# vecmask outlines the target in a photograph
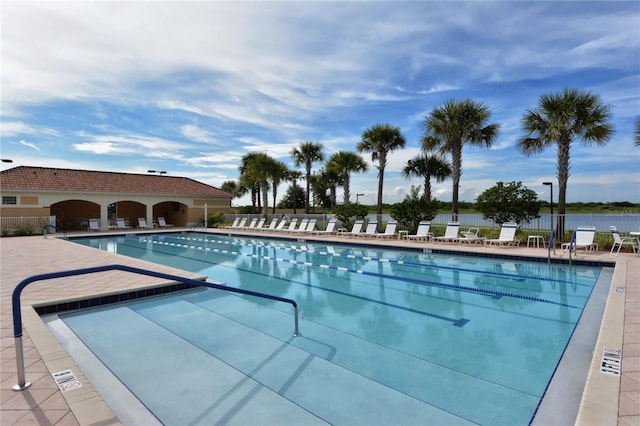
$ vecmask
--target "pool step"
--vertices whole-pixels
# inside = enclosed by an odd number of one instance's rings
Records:
[[[279,410],[254,403],[253,392],[265,392],[303,409],[317,418],[332,424],[415,424],[420,419],[428,418],[439,424],[469,424],[465,420],[354,372],[274,337],[201,307],[183,301],[172,304],[149,305],[137,310],[141,315],[188,342],[197,342],[199,348],[222,362],[213,369],[202,370],[200,380],[220,381],[222,386],[228,388],[227,395],[237,397],[241,393],[246,403],[242,408],[243,416],[252,410],[256,417],[248,423],[262,423],[261,414]],[[213,404],[215,397],[211,400],[210,412],[200,407],[201,416],[198,420],[206,424],[230,413]],[[233,375],[225,374],[226,369],[243,373],[244,377],[239,379]],[[246,383],[254,383],[247,394]],[[288,340],[298,342],[299,338],[292,338],[289,333]],[[308,341],[308,345],[318,346],[318,342]],[[274,423],[282,424],[288,422],[281,420]],[[181,321],[174,321],[179,316]]]

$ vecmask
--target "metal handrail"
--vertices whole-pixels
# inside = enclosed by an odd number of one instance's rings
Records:
[[[22,323],[20,297],[23,289],[30,284],[37,281],[116,270],[150,276],[179,282],[196,286],[202,286],[237,293],[278,301],[291,304],[294,309],[294,336],[299,336],[298,305],[294,300],[268,294],[238,288],[230,287],[205,281],[196,280],[175,275],[158,272],[122,265],[115,264],[103,266],[35,275],[21,281],[14,290],[12,296],[12,307],[17,368],[18,383],[12,387],[14,391],[24,390],[30,386],[31,382],[26,381],[25,374],[22,338]]]
[[[548,263],[550,263],[551,257],[551,251],[553,248],[554,255],[556,254],[555,251],[555,247],[554,243],[555,237],[555,230],[552,230],[550,236],[548,243]]]
[[[63,234],[63,238],[66,239],[68,238],[67,231],[54,225],[50,224],[45,224],[43,227],[43,233],[45,240],[47,237],[47,230],[52,228],[54,232],[60,232]]]

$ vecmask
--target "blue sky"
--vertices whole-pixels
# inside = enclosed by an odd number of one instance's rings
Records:
[[[636,1],[498,2],[51,2],[1,2],[1,138],[1,156],[14,164],[2,163],[2,169],[22,165],[142,173],[152,169],[218,186],[237,177],[241,157],[251,151],[265,152],[294,168],[289,152],[305,140],[323,143],[327,157],[339,150],[355,151],[363,131],[380,122],[400,127],[407,140],[406,149],[391,153],[385,175],[384,202],[400,202],[412,185],[421,185],[422,179],[402,179],[400,171],[408,159],[418,154],[424,116],[447,100],[469,98],[486,104],[502,131],[491,149],[464,148],[460,200],[471,201],[498,181],[521,181],[545,200],[550,196],[541,182],[556,179],[556,147],[529,158],[516,149],[517,138],[524,136],[519,122],[527,108],[536,108],[541,94],[558,92],[566,87],[593,91],[611,106],[616,133],[606,147],[586,147],[573,143],[567,201],[640,201],[640,149],[633,145],[634,120],[640,115],[640,3]],[[352,176],[351,193],[365,193],[360,202],[375,204],[378,172],[373,166],[368,173]],[[452,181],[433,184],[438,199],[450,202]]]

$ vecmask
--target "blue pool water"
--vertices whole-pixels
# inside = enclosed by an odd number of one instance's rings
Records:
[[[121,381],[165,424],[442,424],[529,425],[600,274],[601,267],[568,265],[341,245],[333,245],[191,233],[174,233],[76,239],[77,243],[202,274],[231,286],[294,299],[299,303],[301,336],[293,337],[292,307],[282,303],[208,289],[197,290],[64,315],[62,320]]]

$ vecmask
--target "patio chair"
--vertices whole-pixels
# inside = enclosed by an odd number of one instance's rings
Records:
[[[265,218],[261,218],[255,226],[254,230],[262,230],[265,222],[266,222],[266,220]]]
[[[280,221],[277,226],[274,230],[277,231],[283,231],[286,224],[287,224],[288,220],[286,217],[283,217]]]
[[[469,228],[468,231],[461,232],[462,236],[455,241],[459,243],[478,244],[482,243],[487,239],[483,237],[478,236],[479,228]]]
[[[244,227],[244,229],[253,229],[256,225],[258,221],[258,219],[257,218],[253,218],[250,222],[248,226]]]
[[[514,237],[517,230],[517,223],[503,223],[501,229],[499,237],[496,239],[488,239],[484,241],[484,245],[492,245],[494,244],[502,246],[504,245],[511,246],[519,246],[520,240]]]
[[[614,240],[614,242],[611,249],[610,254],[617,256],[621,248],[625,245],[630,245],[634,253],[640,251],[640,242],[638,238],[632,237],[621,237],[617,230],[616,226],[610,226],[611,233]],[[613,253],[615,249],[615,254]]]
[[[308,222],[309,222],[309,218],[304,218],[298,222],[297,227],[295,226],[292,228],[287,229],[286,232],[292,233],[301,232],[305,230]]]
[[[351,231],[345,232],[340,232],[340,229],[339,231],[339,235],[350,236],[356,235],[356,236],[361,233],[362,228],[363,224],[364,221],[361,219],[359,219],[354,222]]]
[[[388,238],[393,238],[395,237],[395,233],[397,226],[397,222],[395,221],[388,221],[387,224],[383,233],[380,233],[374,234],[375,238],[387,239]]]
[[[317,223],[317,219],[310,219],[305,230],[302,232],[308,233],[312,233],[315,229],[315,227]]]
[[[271,221],[267,227],[260,228],[262,229],[260,230],[267,231],[271,231],[275,230],[278,223],[278,218],[276,217],[274,217]]]
[[[430,227],[431,223],[428,221],[420,221],[415,234],[411,235],[405,235],[404,238],[410,240],[431,240],[434,235],[430,231]]]
[[[377,230],[377,221],[369,221],[366,228],[364,233],[358,233],[357,236],[362,238],[374,236],[376,234]]]
[[[138,228],[141,229],[153,229],[153,226],[151,225],[147,225],[146,220],[145,218],[141,217],[139,218],[138,219]]]
[[[131,229],[133,228],[129,225],[127,225],[124,219],[125,218],[116,218],[116,228],[119,230],[126,230]]]
[[[244,228],[247,220],[247,218],[242,218],[235,228],[236,229],[240,229]]]
[[[175,225],[169,224],[167,224],[164,217],[158,217],[158,226],[161,228],[170,228],[174,226]]]
[[[99,219],[89,219],[88,224],[88,230],[93,232],[94,231],[100,231],[100,223]]]
[[[289,226],[285,228],[284,226],[281,231],[286,232],[290,232],[297,228],[296,227],[298,223],[298,218],[294,218],[289,222]]]
[[[576,252],[578,248],[583,248],[589,251],[598,251],[598,244],[593,242],[595,235],[596,226],[580,226],[576,228],[575,235],[575,241],[567,243],[563,243],[561,246],[563,250]]]
[[[317,235],[332,235],[337,233],[336,229],[335,228],[337,224],[337,219],[331,219],[327,224],[325,230],[316,230],[312,231],[312,234]]]
[[[437,242],[455,242],[456,239],[458,239],[458,233],[460,225],[459,222],[449,222],[447,225],[444,236],[434,237],[433,236],[432,241]]]

